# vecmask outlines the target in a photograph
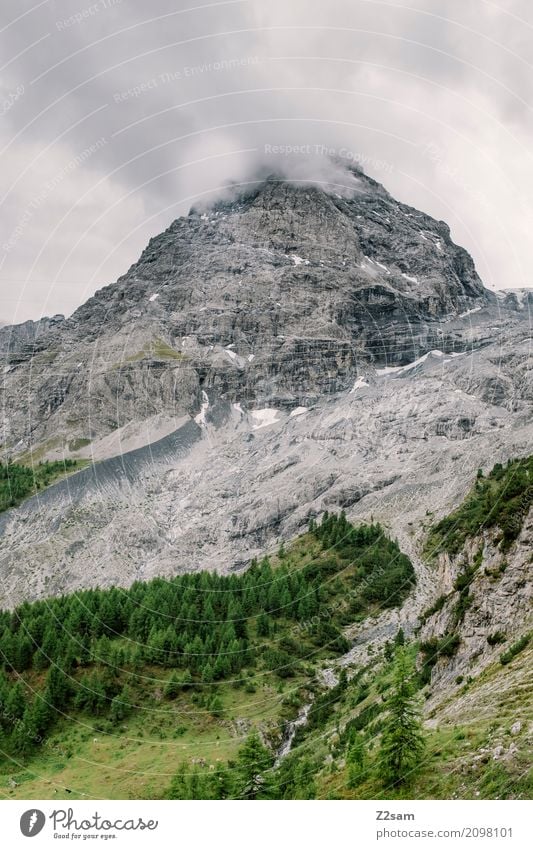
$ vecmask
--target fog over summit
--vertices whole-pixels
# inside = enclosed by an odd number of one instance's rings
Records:
[[[530,8],[523,0],[512,0],[498,9],[486,3],[456,5],[424,0],[414,10],[398,0],[386,4],[337,0],[327,6],[302,2],[225,2],[183,9],[165,0],[154,0],[148,12],[139,4],[104,2],[76,11],[64,3],[23,5],[15,16],[6,9],[0,41],[5,56],[2,137],[5,182],[0,199],[3,238],[0,247],[0,281],[3,297],[2,316],[12,321],[71,312],[100,286],[117,278],[134,260],[150,237],[230,180],[247,181],[259,165],[297,179],[328,180],[330,156],[360,166],[402,201],[449,223],[454,239],[469,249],[488,288],[528,286],[532,262],[528,222],[531,218],[531,77],[525,37],[531,31]]]

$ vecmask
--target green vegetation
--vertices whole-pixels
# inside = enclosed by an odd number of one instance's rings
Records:
[[[78,451],[91,444],[91,440],[87,438],[78,438],[71,440],[68,444],[69,449],[72,453]]]
[[[505,633],[499,631],[494,632],[494,633],[487,636],[487,641],[490,646],[494,646],[500,644],[505,643],[507,639]]]
[[[431,672],[438,659],[453,656],[460,643],[458,628],[469,603],[471,579],[482,566],[482,549],[460,566],[453,594],[439,598],[424,614],[428,618],[454,600],[448,633],[421,643],[410,642],[402,630],[381,649],[369,644],[368,658],[340,671],[333,687],[321,673],[351,646],[344,628],[387,606],[400,605],[415,581],[412,565],[378,525],[351,526],[344,515],[326,515],[318,526],[311,520],[309,532],[240,574],[187,573],[168,580],[158,579],[124,589],[89,590],[0,613],[0,786],[11,798],[48,798],[68,792],[70,798],[267,799],[349,798],[527,798],[531,793],[523,735],[509,731],[518,718],[527,730],[532,696],[526,672],[532,660],[531,634],[522,638],[481,674],[460,676],[439,705],[437,687],[431,692]],[[276,761],[287,723],[300,715],[307,716],[304,724],[297,723],[290,754]],[[437,725],[422,731],[419,704],[429,694],[428,715]],[[497,631],[487,638],[490,645],[502,643],[506,636]],[[502,744],[506,757],[494,760],[493,751]],[[519,744],[513,755],[509,744]]]
[[[172,347],[162,339],[159,338],[147,343],[142,349],[126,357],[119,362],[114,364],[111,368],[116,369],[124,365],[139,362],[146,358],[167,359],[180,361],[186,359],[186,355]]]
[[[507,549],[518,536],[521,530],[524,519],[533,503],[533,456],[522,459],[510,460],[505,467],[498,462],[487,477],[479,473],[472,491],[459,508],[434,526],[429,536],[426,546],[426,555],[433,556],[443,551],[453,556],[461,551],[467,539],[478,535],[485,529],[498,527],[501,532],[501,550]]]
[[[516,798],[529,799],[533,790],[527,731],[532,714],[533,695],[528,674],[532,660],[531,644],[516,660],[512,680],[499,663],[493,664],[459,691],[450,692],[443,704],[444,714],[434,707],[429,714],[433,726],[420,729],[419,702],[425,686],[415,671],[416,644],[408,643],[404,649],[397,649],[391,661],[385,662],[379,657],[356,673],[347,683],[325,726],[316,729],[302,740],[282,763],[277,775],[286,772],[297,776],[305,764],[316,798],[345,799],[379,799]],[[401,779],[392,777],[385,754],[390,753],[393,771],[399,764],[393,760],[397,749],[390,741],[397,734],[405,759]],[[520,718],[524,729],[523,736],[514,736],[509,729]],[[400,742],[411,734],[414,738],[414,753]],[[504,756],[499,760],[492,756],[502,744]],[[302,795],[279,796],[275,798],[306,798]],[[409,721],[400,719],[404,708]],[[461,699],[462,693],[468,691],[468,699]],[[300,792],[292,785],[291,794]]]
[[[416,768],[420,766],[425,746],[422,725],[421,714],[417,698],[415,668],[408,652],[404,649],[397,649],[394,665],[394,679],[390,694],[385,705],[386,714],[383,724],[378,757],[378,768],[379,776],[384,784],[402,784],[411,779]]]
[[[507,665],[520,653],[527,647],[533,634],[529,633],[524,635],[517,641],[510,646],[500,657],[500,661],[502,665]]]
[[[317,564],[313,571],[318,579],[325,580],[335,573],[339,561],[344,564],[343,571],[352,594],[343,607],[344,620],[347,625],[359,614],[375,603],[381,608],[395,607],[405,599],[415,582],[415,573],[409,558],[401,552],[396,542],[385,537],[383,530],[379,524],[354,528],[347,521],[343,512],[338,518],[326,512],[320,526],[314,528],[314,533],[331,555],[326,561]],[[313,563],[307,568],[313,570]]]
[[[326,515],[320,524],[273,560],[254,561],[245,574],[225,576],[203,572],[133,584],[129,589],[86,590],[67,596],[23,605],[13,612],[0,612],[0,732],[5,756],[32,760],[44,742],[70,722],[97,723],[108,735],[116,732],[125,724],[141,727],[145,710],[161,711],[157,703],[164,699],[165,735],[172,717],[181,716],[180,723],[172,728],[172,734],[197,735],[198,713],[204,718],[200,723],[206,733],[231,720],[237,705],[256,703],[265,689],[280,696],[271,699],[278,728],[297,711],[321,664],[350,649],[341,627],[353,605],[363,617],[381,597],[387,606],[400,602],[414,581],[412,565],[378,525],[351,526],[344,515]],[[327,705],[318,697],[311,727],[327,721]],[[239,785],[239,794],[260,793],[245,782]],[[178,781],[172,792],[186,794],[188,784]],[[405,586],[399,585],[399,571],[405,578]],[[286,681],[292,691],[282,696]],[[234,783],[226,792],[237,793]],[[226,758],[236,751],[232,744]]]
[[[473,599],[470,593],[471,584],[482,563],[483,557],[483,548],[480,546],[471,564],[466,559],[462,565],[462,569],[457,576],[454,584],[454,588],[459,594],[453,609],[453,628],[457,628],[463,620],[467,610],[471,606]]]
[[[54,483],[57,479],[80,468],[80,464],[76,460],[64,459],[59,461],[49,462],[42,462],[32,467],[15,463],[0,464],[0,512],[18,505],[26,498]]]
[[[235,762],[231,762],[224,766],[220,765],[212,771],[206,772],[197,768],[191,772],[183,766],[174,777],[171,783],[167,798],[172,799],[243,799],[250,800],[275,798],[275,783],[272,776],[272,768],[274,764],[274,756],[263,744],[258,733],[254,731],[239,751]]]
[[[154,357],[164,359],[169,359],[180,360],[184,358],[184,354],[176,350],[162,340],[158,338],[151,344],[151,352]]]
[[[460,644],[460,637],[454,633],[447,632],[441,638],[435,637],[421,643],[419,648],[423,658],[421,669],[419,675],[421,684],[426,685],[431,679],[431,673],[433,668],[436,664],[440,657],[450,657],[455,654]]]
[[[448,599],[448,595],[444,594],[439,596],[436,600],[430,607],[423,611],[420,617],[420,626],[426,623],[428,619],[432,617],[435,613],[440,612]]]

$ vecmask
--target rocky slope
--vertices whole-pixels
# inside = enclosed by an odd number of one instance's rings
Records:
[[[502,552],[497,541],[497,533],[488,532],[468,541],[460,555],[452,558],[445,553],[438,557],[436,578],[442,595],[446,600],[441,609],[432,614],[423,625],[420,635],[421,640],[442,639],[445,634],[455,633],[461,640],[451,657],[439,657],[432,672],[431,680],[438,700],[439,689],[450,687],[455,681],[478,675],[490,663],[498,660],[503,646],[507,648],[530,629],[533,621],[533,591],[531,561],[532,551],[533,511],[530,510],[523,524],[519,537],[509,552]],[[457,611],[462,597],[457,588],[457,580],[467,569],[473,574],[468,577],[468,604],[459,622]]]
[[[202,388],[233,401],[290,408],[317,401],[322,395],[350,388],[362,363],[405,364],[433,347],[451,351],[461,340],[461,330],[446,320],[497,301],[483,287],[469,255],[452,242],[446,225],[394,201],[381,186],[359,173],[347,172],[347,187],[343,197],[308,186],[298,186],[271,179],[203,212],[194,210],[151,241],[138,262],[117,283],[101,290],[64,322],[58,318],[2,330],[7,372],[4,382],[4,444],[11,450],[53,442],[62,447],[75,437],[95,440],[134,420],[139,421],[162,411],[171,417],[200,411]]]
[[[344,507],[353,518],[375,515],[410,545],[410,529],[429,509],[445,512],[460,499],[479,465],[529,452],[531,446],[530,293],[496,295],[485,290],[467,253],[452,243],[447,226],[394,200],[382,187],[359,172],[348,172],[342,195],[271,178],[206,210],[193,210],[150,243],[138,262],[114,284],[100,291],[70,317],[1,330],[5,363],[2,389],[4,454],[27,461],[65,456],[93,458],[95,464],[0,517],[1,605],[97,583],[106,585],[197,568],[242,569],[252,556],[294,534],[326,507]],[[416,613],[433,586],[421,566]]]

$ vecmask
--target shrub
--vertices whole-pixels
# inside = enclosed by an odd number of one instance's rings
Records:
[[[531,634],[526,634],[508,648],[506,652],[502,653],[500,657],[500,661],[502,665],[507,665],[522,651],[526,648],[529,643],[531,638]]]

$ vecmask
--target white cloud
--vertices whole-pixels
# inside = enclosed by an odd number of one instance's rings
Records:
[[[350,154],[397,197],[449,222],[454,238],[470,250],[486,283],[495,287],[529,285],[533,257],[528,224],[532,214],[531,93],[531,11],[525,0],[452,4],[444,0],[418,0],[416,9],[404,1],[335,0],[328,4],[296,0],[253,0],[184,12],[168,0],[154,0],[149,9],[123,0],[61,30],[57,24],[74,13],[67,1],[40,6],[0,34],[3,57],[14,59],[5,70],[1,147],[7,197],[1,207],[3,244],[24,218],[31,200],[52,177],[57,180],[41,208],[29,217],[14,248],[0,254],[1,315],[23,319],[46,312],[70,311],[102,283],[112,281],[136,259],[149,238],[190,207],[191,199],[219,189],[231,179],[248,181],[260,165],[300,179],[332,180],[334,176],[325,155],[271,157],[264,145],[320,145]],[[57,177],[80,153],[103,136],[106,144],[58,182]],[[23,86],[24,92],[14,101],[8,97]],[[35,48],[15,56],[42,36]],[[19,281],[31,278],[23,289]]]

